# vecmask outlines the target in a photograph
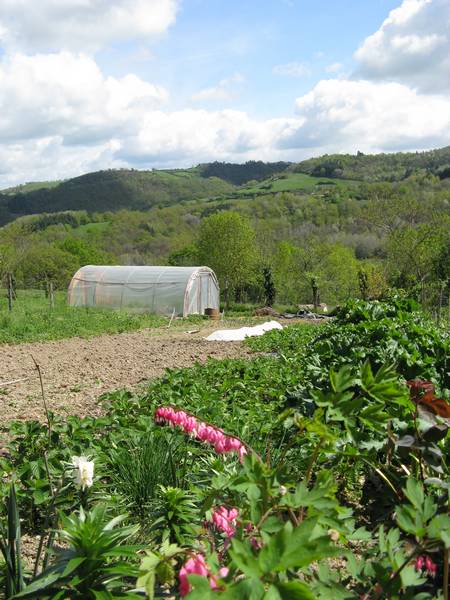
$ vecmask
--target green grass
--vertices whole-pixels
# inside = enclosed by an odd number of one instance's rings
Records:
[[[111,224],[108,220],[103,222],[92,222],[81,225],[74,229],[74,231],[88,233],[102,232],[108,229]]]
[[[225,309],[225,317],[229,318],[238,317],[254,317],[255,310],[262,308],[265,302],[261,301],[260,303],[249,303],[233,304],[227,309]],[[272,308],[277,312],[281,314],[286,313],[295,313],[298,311],[298,307],[292,305],[280,304],[275,303]],[[270,316],[265,316],[264,320],[270,320]],[[223,305],[220,310],[223,310]]]
[[[67,306],[65,292],[57,292],[55,296],[55,306],[52,310],[42,291],[18,291],[18,298],[14,303],[12,312],[8,311],[6,295],[5,290],[0,290],[0,343],[17,343],[52,340],[72,337],[76,336],[89,337],[106,333],[119,333],[141,329],[161,327],[168,324],[168,318],[159,315],[128,313],[124,311],[77,308]]]
[[[284,173],[272,177],[252,186],[242,186],[238,193],[242,195],[300,191],[310,192],[315,190],[319,190],[322,187],[327,188],[330,186],[338,188],[347,187],[355,182],[347,180],[341,180],[319,177],[315,177],[301,173]]]
[[[31,182],[0,190],[0,193],[7,194],[27,193],[38,190],[43,189],[47,189],[57,187],[61,182],[61,180],[57,180],[53,181]]]
[[[63,339],[77,336],[82,337],[91,337],[103,334],[123,333],[148,328],[162,328],[168,325],[170,319],[165,316],[121,310],[68,307],[66,300],[66,293],[61,291],[55,292],[55,306],[52,310],[43,290],[18,290],[18,299],[13,302],[13,310],[9,313],[7,298],[5,289],[0,288],[0,344],[5,343],[15,344],[29,342]],[[257,324],[269,317],[255,318],[253,312],[257,305],[236,305],[230,312],[226,311],[224,320],[219,323],[212,321],[201,315],[192,315],[186,318],[174,320],[172,330],[194,329],[212,326],[223,328],[233,328]]]

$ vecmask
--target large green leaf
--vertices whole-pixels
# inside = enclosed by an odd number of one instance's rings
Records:
[[[296,581],[290,581],[288,582],[280,582],[276,584],[276,587],[280,597],[283,600],[317,600],[310,588],[304,583]]]

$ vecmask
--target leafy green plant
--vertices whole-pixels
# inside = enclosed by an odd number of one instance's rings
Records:
[[[22,569],[21,544],[21,532],[19,512],[17,502],[14,483],[11,483],[7,505],[7,519],[6,532],[0,526],[0,550],[3,556],[4,562],[4,568],[5,596],[7,599],[21,591],[24,586],[24,581]]]
[[[177,559],[185,554],[185,550],[175,544],[170,544],[166,538],[159,547],[152,550],[146,550],[145,555],[141,562],[139,569],[139,575],[136,585],[137,588],[143,588],[148,597],[152,600],[155,596],[155,586],[174,586],[176,582],[176,575]]]
[[[321,327],[292,326],[247,343],[266,354],[247,360],[210,361],[204,365],[170,371],[141,392],[118,391],[104,396],[101,418],[51,417],[51,442],[47,427],[37,423],[13,425],[9,457],[1,457],[1,465],[9,476],[15,475],[23,528],[34,533],[45,531],[47,510],[60,511],[59,525],[71,533],[65,540],[74,554],[48,554],[46,574],[33,580],[25,575],[26,584],[39,586],[41,597],[105,598],[138,594],[159,597],[176,592],[178,580],[183,578],[183,594],[190,585],[192,598],[314,598],[325,599],[438,598],[448,576],[446,548],[449,543],[447,461],[449,449],[448,424],[444,415],[448,407],[448,336],[402,298],[387,302],[351,302],[340,309],[335,320]],[[168,404],[195,415],[195,422],[212,425],[216,432],[241,438],[248,452],[242,463],[196,435],[181,434],[181,428],[157,428],[152,417],[156,408]],[[96,462],[96,481],[85,504],[93,509],[79,516],[65,517],[83,499],[68,481],[63,466],[75,455],[91,456]],[[135,551],[127,552],[127,539],[105,540],[102,532],[110,518],[123,512],[124,503],[140,526],[139,541],[148,544],[139,570]],[[411,395],[405,381],[410,375],[424,380],[409,382],[410,388],[428,390],[427,394]],[[220,527],[220,516],[234,514],[231,527]],[[89,535],[96,540],[98,532],[100,548],[88,548]],[[92,517],[104,503],[102,520]],[[51,489],[57,489],[60,504],[51,498]],[[204,575],[190,569],[196,560]],[[5,498],[9,490],[5,483],[0,487]],[[130,590],[137,576],[139,591]],[[91,518],[97,525],[85,525]]]
[[[175,486],[182,483],[183,477],[183,463],[186,458],[186,452],[182,452],[181,442],[176,440],[176,436],[166,436],[164,431],[155,428],[143,434],[139,432],[131,432],[127,441],[109,452],[106,458],[112,490],[122,498],[128,510],[141,517],[148,516],[150,506],[157,496],[159,485],[170,485]]]
[[[160,540],[183,545],[190,542],[195,538],[200,520],[200,516],[198,508],[196,504],[197,497],[193,492],[174,487],[167,487],[161,486],[153,514],[154,519],[151,526],[152,534],[155,538]]]
[[[132,586],[126,580],[137,575],[138,571],[134,563],[138,547],[127,545],[126,542],[138,532],[138,525],[119,526],[125,519],[124,514],[108,521],[106,507],[99,505],[86,514],[81,508],[78,515],[74,514],[70,516],[61,515],[62,529],[59,533],[61,541],[69,547],[56,552],[54,563],[45,571],[31,582],[13,598],[70,598],[82,600],[107,598],[140,597],[128,591]]]

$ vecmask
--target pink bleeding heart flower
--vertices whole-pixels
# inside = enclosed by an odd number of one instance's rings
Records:
[[[222,436],[218,438],[214,445],[214,448],[216,452],[220,454],[222,453],[226,453],[227,451],[226,438],[222,434]]]
[[[180,584],[179,588],[180,596],[183,597],[189,593],[191,589],[188,579],[189,575],[194,574],[208,578],[211,589],[215,590],[218,589],[218,584],[217,577],[211,573],[206,563],[205,558],[202,554],[197,554],[190,557],[182,567],[179,572],[179,580]],[[218,571],[218,576],[222,578],[227,576],[229,572],[228,567],[223,567]]]
[[[216,508],[212,515],[212,520],[215,525],[219,531],[224,533],[229,538],[233,537],[236,531],[236,519],[239,513],[238,508],[233,508],[229,510],[224,506],[221,506]]]
[[[239,510],[237,508],[233,508],[231,509],[230,509],[228,514],[228,518],[233,521],[237,518],[239,514]]]
[[[231,452],[237,452],[242,463],[244,455],[247,454],[247,450],[241,441],[237,438],[231,436],[227,436],[222,429],[209,425],[204,422],[198,420],[193,416],[182,410],[175,410],[172,406],[166,407],[158,407],[155,412],[155,422],[160,423],[166,423],[174,427],[181,427],[185,433],[195,436],[200,441],[212,445],[218,454],[223,454]]]
[[[242,463],[243,461],[243,459],[246,454],[247,454],[247,450],[244,445],[241,444],[241,445],[238,452],[239,454],[239,458]]]
[[[425,562],[425,560],[423,556],[418,556],[415,562],[415,568],[417,571],[421,571],[423,569]]]
[[[437,572],[437,566],[428,555],[425,559],[425,566],[427,573],[434,578]]]
[[[211,589],[216,590],[219,588],[217,580],[217,577],[211,574],[210,577],[210,585]],[[225,578],[228,574],[230,570],[226,567],[222,567],[218,572],[218,576],[221,578]]]
[[[417,571],[425,571],[430,577],[435,577],[437,572],[437,566],[431,558],[432,557],[422,555],[417,557],[414,566]]]
[[[195,434],[198,425],[197,421],[194,417],[188,416],[185,421],[183,428],[185,432],[191,434]]]
[[[209,573],[208,568],[206,564],[204,556],[201,554],[197,554],[189,558],[180,570],[179,574],[180,588],[179,586],[180,596],[184,597],[189,593],[190,589],[190,585],[187,578],[191,574],[198,574],[196,575],[207,577]]]

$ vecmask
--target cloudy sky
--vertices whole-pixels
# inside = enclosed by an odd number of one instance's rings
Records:
[[[450,0],[189,0],[0,0],[0,188],[22,182],[69,177],[97,169],[114,167],[157,168],[194,165],[203,161],[298,160],[327,152],[370,152],[427,149],[450,144]]]

